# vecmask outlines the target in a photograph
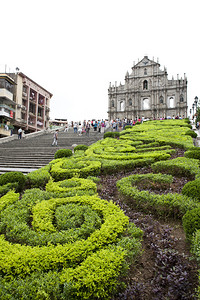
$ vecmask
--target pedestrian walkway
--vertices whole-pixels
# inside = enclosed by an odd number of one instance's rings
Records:
[[[200,147],[200,129],[197,129],[195,125],[193,124],[192,123],[192,128],[195,133],[197,134],[197,138],[195,139],[194,144],[195,146]]]

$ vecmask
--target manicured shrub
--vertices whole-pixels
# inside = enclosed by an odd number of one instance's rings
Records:
[[[9,191],[11,190],[15,190],[15,192],[18,188],[18,183],[16,182],[12,183],[8,183],[2,186],[0,186],[0,197],[4,195]]]
[[[192,253],[195,254],[196,258],[199,263],[200,259],[200,229],[197,229],[193,235],[191,239],[191,241]],[[200,295],[200,285],[198,289],[199,297]],[[200,278],[200,273],[199,275],[199,280]]]
[[[46,187],[46,191],[60,194],[59,197],[62,197],[63,192],[67,197],[67,193],[72,196],[72,192],[74,196],[79,194],[80,191],[84,192],[84,194],[88,194],[89,193],[91,195],[97,192],[97,188],[95,183],[91,180],[90,179],[76,178],[73,178],[62,181],[54,182],[51,180],[47,183]]]
[[[0,234],[0,270],[1,274],[0,281],[0,299],[23,299],[24,295],[30,299],[110,299],[120,282],[119,277],[128,266],[131,260],[135,259],[140,253],[142,232],[131,225],[130,229],[128,218],[118,206],[96,196],[88,196],[61,198],[49,198],[49,193],[37,189],[27,190],[20,200],[6,201],[5,195],[1,213]]]
[[[198,200],[199,202],[200,200],[200,178],[197,179],[193,181],[191,181],[184,185],[183,189],[182,190],[182,194],[187,196]]]
[[[126,125],[124,128],[125,130],[128,129],[132,128],[132,125]]]
[[[90,161],[73,158],[68,159],[66,158],[61,158],[63,159],[59,159],[52,162],[50,172],[55,181],[59,181],[74,177],[79,177],[86,178],[89,176],[95,176],[99,175],[101,166],[101,163],[98,161]]]
[[[69,157],[73,155],[71,154],[73,154],[71,149],[60,149],[56,151],[54,155],[55,160],[56,159],[65,157]]]
[[[21,192],[23,190],[26,180],[26,179],[25,175],[21,172],[14,171],[12,172],[8,172],[1,175],[0,176],[0,185],[2,185],[2,186],[9,183],[17,183],[17,186],[15,186],[16,190],[17,191]]]
[[[184,153],[184,156],[188,158],[190,158],[199,159],[200,161],[200,147],[197,151],[196,149],[194,150],[189,150]]]
[[[192,137],[192,138],[196,138],[197,137],[197,133],[193,132],[195,131],[189,130],[184,134],[187,135],[188,135]]]
[[[200,229],[200,207],[189,210],[188,210],[183,217],[182,220],[183,227],[186,234],[186,236],[190,241],[192,238],[192,237],[196,230]]]
[[[49,172],[50,170],[50,165],[46,165],[46,166],[34,171],[30,172],[26,177],[26,184],[28,188],[45,188],[45,187],[47,183],[50,179],[50,177],[51,177]]]
[[[14,192],[15,191],[9,191],[8,193],[0,198],[0,212],[4,209],[9,205],[15,202],[19,199],[19,194]]]
[[[108,132],[104,133],[104,139],[108,137],[114,138],[118,138],[120,135],[120,133],[116,131],[117,132]]]
[[[137,167],[143,167],[151,165],[151,163],[155,161],[153,158],[149,158],[145,159],[139,159],[121,160],[107,160],[105,159],[101,160],[102,165],[101,169],[101,173],[106,174],[111,174],[116,173],[120,171],[128,172],[128,171],[132,170]]]
[[[78,145],[74,148],[74,152],[79,151],[77,150],[81,150],[86,151],[88,148],[88,146],[83,144],[84,145]]]
[[[159,195],[152,192],[146,191],[140,191],[137,187],[137,182],[140,178],[145,180],[145,177],[153,182],[170,183],[171,179],[170,177],[166,177],[166,181],[163,175],[159,174],[156,179],[156,174],[145,174],[143,175],[134,175],[127,177],[123,178],[117,182],[117,187],[120,193],[125,196],[125,200],[128,201],[129,205],[135,208],[137,206],[147,213],[150,212],[160,216],[168,216],[176,218],[180,218],[189,210],[199,207],[199,204],[194,200],[186,196],[177,193],[171,194],[173,193]]]
[[[178,157],[178,158],[170,160],[164,161],[160,161],[155,163],[151,166],[154,172],[160,172],[173,175],[176,176],[182,176],[187,177],[194,180],[195,176],[198,176],[200,172],[198,160],[194,159],[190,159],[185,157]]]
[[[101,178],[93,176],[88,176],[87,179],[91,180],[95,183],[97,184],[98,183],[101,181]]]

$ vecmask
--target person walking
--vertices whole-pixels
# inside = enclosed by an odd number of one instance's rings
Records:
[[[102,119],[101,126],[101,133],[104,133],[105,131],[105,123]]]
[[[89,122],[87,122],[86,127],[86,135],[89,136],[90,126]]]
[[[18,130],[18,139],[21,139],[22,137],[22,131],[21,126]]]
[[[76,121],[74,124],[74,133],[77,133],[78,127],[77,129],[78,125]]]
[[[54,133],[52,146],[55,144],[57,147],[58,135],[58,130],[59,132],[58,128]]]

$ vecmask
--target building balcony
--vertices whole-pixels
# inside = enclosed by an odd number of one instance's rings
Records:
[[[36,103],[36,98],[30,97],[29,96],[29,100],[34,103]]]
[[[27,93],[25,92],[22,93],[22,98],[26,100],[27,100]]]
[[[36,116],[35,113],[31,112],[29,112],[29,116],[30,115],[35,117]]]
[[[13,116],[13,112],[11,111],[4,110],[0,110],[0,116],[3,117],[11,118],[12,120]]]
[[[3,110],[7,110],[15,112],[15,109],[3,103],[4,104],[0,104],[0,110],[5,109]]]
[[[17,104],[17,108],[21,109],[20,108],[23,110],[26,110],[26,106],[19,104]]]
[[[28,125],[33,126],[31,127],[35,127],[36,123],[35,125],[35,122],[32,121],[28,121]]]
[[[11,92],[4,88],[0,88],[0,98],[3,98],[7,100],[7,101],[14,102],[13,99],[13,94]]]
[[[5,136],[10,136],[10,130],[6,130],[4,126],[1,125],[0,128],[0,135],[4,136],[7,137]]]

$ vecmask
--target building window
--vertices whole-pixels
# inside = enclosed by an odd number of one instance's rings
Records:
[[[128,101],[130,107],[131,105],[132,107],[132,99],[129,99],[129,103]]]
[[[164,100],[162,95],[160,98],[160,104],[163,104]]]
[[[147,75],[147,69],[145,67],[144,71],[144,75]]]
[[[143,101],[142,109],[145,110],[151,109],[150,108],[150,99],[148,98],[144,98]]]
[[[147,90],[148,88],[148,81],[146,80],[144,80],[143,85],[143,90]]]
[[[169,97],[168,100],[168,107],[170,108],[174,108],[175,106],[175,98],[172,96],[173,97]]]
[[[124,101],[120,101],[120,111],[124,111]]]
[[[184,102],[184,98],[182,94],[180,96],[180,102]]]
[[[114,107],[114,100],[111,100],[111,107]]]

